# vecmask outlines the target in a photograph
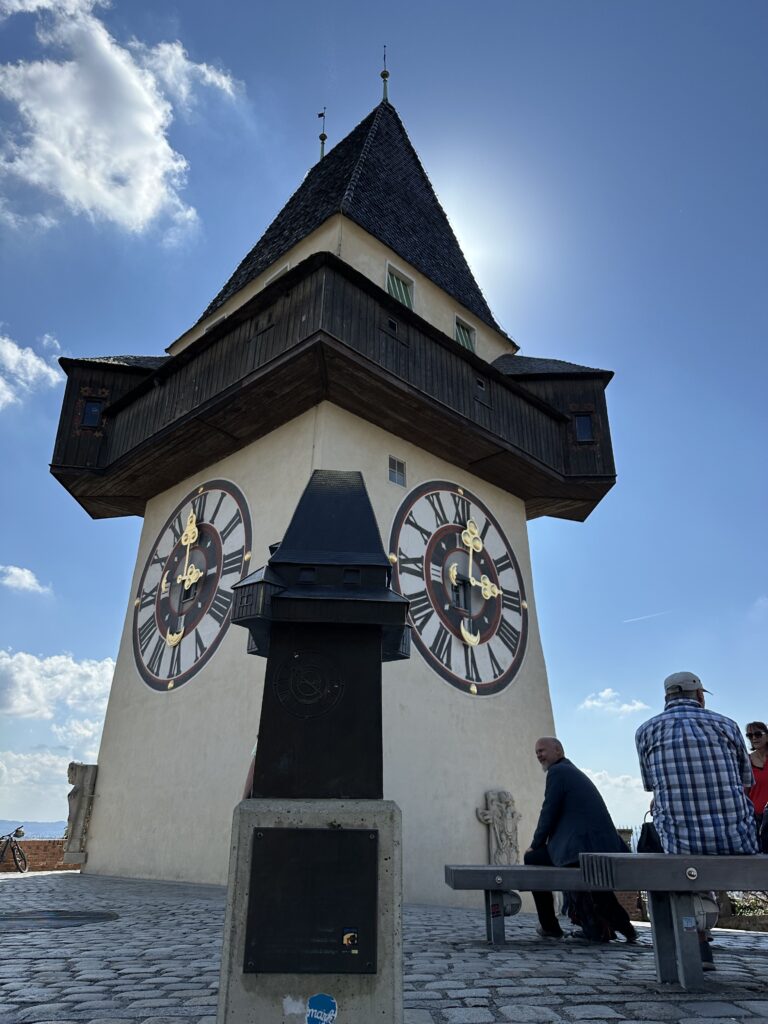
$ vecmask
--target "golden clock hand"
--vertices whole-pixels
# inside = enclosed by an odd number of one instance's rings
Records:
[[[462,542],[468,549],[468,577],[472,579],[472,574],[473,554],[480,553],[483,549],[483,544],[476,523],[470,519],[461,535]]]
[[[190,511],[187,521],[186,528],[180,539],[182,544],[186,545],[186,553],[183,573],[177,577],[177,583],[181,583],[187,579],[189,564],[190,547],[198,540],[198,530],[196,524],[196,517],[194,511]],[[185,589],[189,589],[190,583],[185,583]]]

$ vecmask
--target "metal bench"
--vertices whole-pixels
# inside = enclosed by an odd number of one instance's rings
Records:
[[[465,866],[457,865],[445,865],[445,882],[455,890],[484,890],[485,898],[486,932],[488,942],[498,946],[505,944],[504,915],[505,894],[517,891],[584,891],[609,888],[609,886],[592,885],[585,882],[579,868],[570,868],[521,865],[498,866],[492,865]],[[518,897],[517,905],[510,912],[517,913],[521,907]]]
[[[486,931],[488,941],[496,946],[505,944],[504,903],[509,891],[648,891],[656,971],[659,982],[679,982],[684,989],[702,988],[703,974],[693,901],[694,893],[712,890],[735,890],[752,891],[768,889],[768,856],[690,856],[659,854],[613,854],[591,853],[580,855],[580,868],[565,868],[518,865],[503,866],[485,865],[473,866],[445,865],[445,882],[454,890],[483,890],[485,895]],[[520,908],[519,897],[511,912],[516,913]]]
[[[733,890],[754,891],[768,888],[768,856],[716,856],[653,854],[606,854],[593,853],[580,855],[580,867],[583,878],[593,888],[617,890],[642,890],[648,892],[656,971],[659,982],[679,982],[683,988],[698,988],[702,985],[703,976],[693,901],[694,894],[711,890]]]

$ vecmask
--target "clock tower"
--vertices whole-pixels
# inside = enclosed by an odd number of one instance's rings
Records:
[[[385,99],[312,169],[195,324],[160,355],[60,360],[68,378],[51,471],[93,518],[138,514],[144,521],[103,733],[85,871],[116,875],[225,883],[232,810],[243,792],[265,686],[261,659],[248,659],[238,630],[230,629],[234,585],[270,559],[314,470],[361,472],[389,558],[393,588],[409,600],[413,647],[411,660],[384,659],[383,711],[383,795],[402,807],[405,899],[438,904],[462,899],[443,885],[443,864],[485,862],[488,838],[475,813],[487,790],[510,790],[517,804],[522,843],[535,826],[544,784],[532,750],[536,738],[554,732],[529,556],[526,521],[544,515],[583,521],[616,481],[604,392],[612,373],[553,359],[525,357],[496,321],[471,271],[394,107]],[[297,587],[320,594],[323,576],[310,564],[297,567]],[[353,510],[339,509],[338,530],[354,533]],[[311,673],[302,678],[307,706],[315,707]]]

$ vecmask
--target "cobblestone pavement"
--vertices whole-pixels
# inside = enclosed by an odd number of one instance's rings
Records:
[[[225,897],[223,888],[105,878],[75,873],[50,873],[22,876],[14,874],[0,878],[0,1024],[86,1023],[91,1024],[214,1024]],[[716,972],[706,977],[707,992],[695,994],[656,984],[649,931],[644,927],[638,947],[615,942],[605,947],[587,946],[576,941],[550,942],[535,939],[533,916],[524,914],[507,921],[508,946],[494,951],[485,944],[483,911],[408,906],[404,916],[405,968],[405,1024],[485,1024],[496,1020],[540,1024],[629,1021],[662,1024],[708,1024],[768,1020],[768,934],[716,932]],[[51,911],[114,913],[118,916],[75,927],[32,926],[18,914]]]

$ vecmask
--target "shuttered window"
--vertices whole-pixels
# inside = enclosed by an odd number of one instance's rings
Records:
[[[387,281],[389,294],[408,308],[413,310],[413,285],[390,268],[388,271]]]
[[[457,317],[455,323],[455,339],[464,347],[471,351],[475,351],[474,338],[475,331],[472,328]]]

